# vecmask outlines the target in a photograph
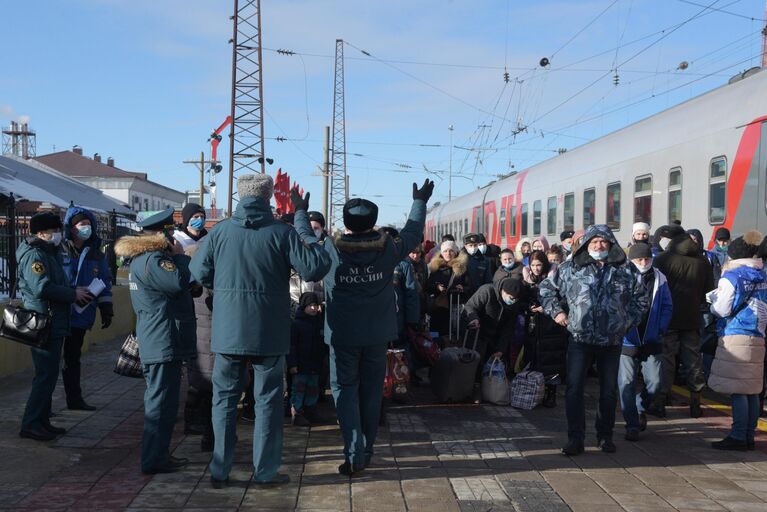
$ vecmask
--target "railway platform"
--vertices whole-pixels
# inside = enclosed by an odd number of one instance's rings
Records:
[[[19,421],[31,380],[31,371],[0,379],[0,510],[57,511],[61,510],[140,511],[180,510],[217,511],[251,510],[266,511],[312,510],[321,511],[569,511],[767,511],[767,435],[760,429],[755,452],[722,452],[711,449],[708,442],[722,438],[730,425],[726,406],[714,396],[708,397],[703,418],[689,419],[683,396],[678,395],[679,406],[669,407],[667,419],[650,418],[648,429],[637,444],[623,441],[620,417],[616,435],[617,453],[604,454],[591,445],[582,456],[571,458],[559,454],[566,437],[562,395],[556,408],[518,411],[510,407],[432,404],[429,389],[417,388],[412,403],[388,408],[386,426],[381,429],[375,462],[361,476],[350,479],[337,474],[342,442],[335,422],[309,429],[285,426],[284,471],[292,475],[290,485],[264,490],[250,486],[250,439],[252,424],[240,423],[236,461],[229,488],[212,490],[206,468],[209,455],[199,452],[199,436],[184,436],[182,421],[177,424],[172,447],[174,455],[188,457],[192,463],[179,473],[144,477],[139,469],[144,381],[114,375],[112,368],[120,339],[95,346],[83,359],[83,386],[86,400],[100,408],[93,413],[63,409],[63,390],[59,386],[54,397],[55,423],[68,429],[67,434],[47,444],[18,438]],[[588,431],[592,431],[596,386],[593,380],[587,389]],[[328,403],[323,412],[331,414]]]

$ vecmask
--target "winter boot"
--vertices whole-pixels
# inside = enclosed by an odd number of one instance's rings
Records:
[[[545,392],[542,404],[544,407],[551,408],[556,407],[556,397],[557,399],[556,390],[556,385],[545,385]]]
[[[702,416],[703,412],[701,406],[700,392],[690,392],[690,418],[698,418]]]
[[[738,440],[728,436],[720,441],[714,442],[711,443],[712,448],[722,450],[744,451],[748,451],[748,446],[746,441]]]
[[[309,422],[313,425],[321,424],[326,421],[319,412],[317,406],[313,406],[304,408],[304,415]]]

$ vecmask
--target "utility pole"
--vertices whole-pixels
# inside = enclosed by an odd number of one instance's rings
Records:
[[[325,130],[324,161],[324,164],[322,172],[323,186],[323,192],[322,213],[326,221],[326,227],[329,227],[329,220],[328,204],[330,165],[330,127],[326,125]]]
[[[181,163],[195,165],[196,168],[198,168],[200,175],[200,206],[204,208],[204,195],[205,191],[204,180],[204,176],[205,166],[208,165],[214,166],[220,162],[213,160],[205,160],[204,156],[204,152],[201,152],[199,160],[196,159],[192,160],[185,160]]]
[[[449,141],[450,145],[449,156],[449,196],[448,201],[452,201],[452,164],[453,142],[453,132],[454,128],[452,124],[448,126],[449,134]]]

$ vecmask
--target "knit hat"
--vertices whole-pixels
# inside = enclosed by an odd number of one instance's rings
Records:
[[[261,198],[268,202],[272,198],[274,187],[273,180],[271,176],[267,174],[256,173],[258,174],[249,174],[243,175],[237,178],[237,192],[240,200],[250,197],[254,197]]]
[[[506,293],[511,295],[517,299],[521,294],[522,289],[522,285],[521,280],[513,278],[507,278],[502,281],[501,286],[501,290]]]
[[[74,226],[78,224],[80,222],[84,220],[86,220],[90,221],[90,219],[86,213],[85,212],[81,212],[71,217],[69,223],[70,226]]]
[[[36,234],[42,231],[53,229],[61,229],[63,226],[62,222],[59,216],[52,212],[40,212],[31,217],[29,225],[30,234]]]
[[[299,301],[299,307],[302,311],[308,306],[312,304],[320,305],[321,303],[317,294],[313,292],[305,292],[300,295]]]
[[[633,224],[632,229],[632,235],[638,231],[643,231],[647,233],[649,236],[650,232],[650,228],[649,224],[642,222],[638,222]]]
[[[317,211],[310,211],[312,212],[308,212],[308,217],[310,222],[315,221],[313,222],[317,222],[322,226],[320,227],[325,228],[326,224],[325,218],[322,213],[321,213]]]
[[[187,203],[182,210],[182,225],[187,226],[190,220],[195,214],[200,213],[205,217],[205,211],[199,204],[193,203]]]
[[[638,242],[630,247],[628,255],[629,259],[652,258],[652,253],[651,246],[647,243],[642,242]]]
[[[727,254],[731,259],[754,258],[759,250],[760,245],[763,240],[763,236],[759,231],[753,230],[748,230],[742,237],[738,237],[730,243],[727,249]]]
[[[373,228],[376,224],[378,213],[378,208],[376,204],[368,200],[360,198],[355,198],[346,202],[343,208],[343,221],[346,228],[353,232],[363,232]]]
[[[447,250],[451,250],[452,251],[456,254],[458,254],[459,250],[458,246],[454,241],[450,241],[448,240],[441,243],[440,248],[440,252],[443,252]]]
[[[566,230],[562,232],[561,232],[559,236],[560,236],[560,241],[563,241],[569,238],[572,238],[575,232],[572,230]]]
[[[465,235],[463,239],[464,244],[466,244],[471,243],[476,244],[480,243],[480,237],[478,234],[474,233],[470,233],[466,235]]]
[[[715,235],[715,240],[729,240],[731,239],[731,235],[730,230],[724,227],[721,227],[716,230]]]
[[[447,241],[455,241],[455,239],[453,235],[451,234],[446,234],[442,236],[441,240],[442,242]]]

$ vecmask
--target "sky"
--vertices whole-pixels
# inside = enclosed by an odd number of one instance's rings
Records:
[[[344,39],[347,164],[351,196],[368,198],[380,205],[379,223],[402,226],[410,207],[412,181],[437,180],[432,203],[463,195],[511,171],[518,171],[726,83],[731,75],[760,64],[765,0],[389,0],[385,2],[342,0],[262,0],[262,24],[265,155],[275,161],[266,171],[274,175],[279,167],[312,194],[310,209],[320,209],[322,185],[318,167],[323,161],[324,128],[332,121],[335,40]],[[199,172],[181,162],[211,151],[206,139],[230,111],[232,2],[219,0],[83,0],[23,2],[0,0],[4,20],[2,70],[0,77],[0,124],[25,119],[36,132],[38,155],[82,146],[86,155],[112,156],[121,169],[147,172],[150,179],[183,191],[199,187]],[[223,172],[218,178],[218,206],[226,205],[227,183]],[[226,136],[218,150],[228,170],[228,145]],[[296,55],[277,54],[276,49],[292,50]]]

